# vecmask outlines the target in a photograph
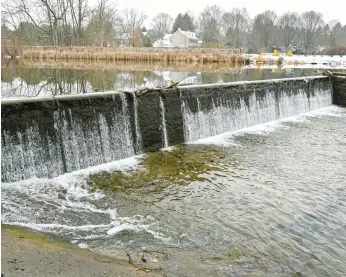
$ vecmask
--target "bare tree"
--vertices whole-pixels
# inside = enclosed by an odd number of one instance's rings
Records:
[[[172,28],[173,23],[173,19],[169,14],[165,13],[158,13],[153,19],[151,26],[154,32],[154,38],[155,40],[163,37],[165,33],[168,33]]]
[[[82,42],[84,38],[84,29],[83,27],[84,23],[87,19],[89,13],[88,11],[87,0],[67,0],[69,1],[70,11],[72,22],[74,36],[75,40],[78,44],[82,43]]]
[[[47,42],[53,45],[69,45],[73,42],[81,39],[83,31],[84,23],[87,18],[87,0],[6,0],[3,4],[4,12],[8,24],[10,24],[14,30],[21,26],[22,32],[21,30],[22,39],[26,40],[27,35],[25,31],[30,31],[30,29],[26,30],[22,28],[25,26],[30,27],[32,31],[31,23],[39,30],[41,43]]]
[[[282,38],[284,46],[287,48],[291,45],[294,39],[296,38],[299,25],[299,16],[297,13],[293,12],[286,12],[279,18],[278,22],[278,26],[283,37]]]
[[[270,10],[268,10],[264,12],[257,15],[254,20],[253,29],[253,33],[257,38],[258,45],[261,49],[261,47],[267,48],[272,41],[271,42],[275,29],[275,25],[277,20],[277,16],[275,12]]]
[[[21,21],[25,20],[23,13],[17,1],[8,1],[8,0],[2,2],[1,21],[2,25],[9,27],[14,30],[16,30],[18,26]]]
[[[69,8],[69,4],[67,0],[13,0],[11,6],[12,9],[16,11],[16,13],[12,13],[12,16],[17,16],[17,20],[12,17],[12,21],[17,21],[18,25],[20,22],[30,22],[43,32],[49,40],[52,45],[60,45],[63,41],[64,37],[66,37],[67,14]]]
[[[202,35],[203,39],[203,43],[207,44],[220,43],[221,41],[221,21],[223,13],[220,7],[216,5],[212,5],[214,6],[207,6],[202,12],[199,17],[199,22],[200,34]]]
[[[303,39],[304,44],[305,52],[308,53],[312,51],[313,44],[316,38],[316,34],[320,27],[321,28],[324,24],[324,20],[323,22],[322,14],[314,11],[307,11],[309,12],[304,12],[301,16],[301,24]]]
[[[91,18],[87,27],[87,34],[89,43],[93,44],[97,44],[101,46],[105,46],[106,42],[106,38],[108,39],[108,43],[115,35],[115,29],[117,14],[117,12],[111,0],[99,0],[96,6],[91,12]]]
[[[328,22],[328,29],[329,45],[330,47],[334,47],[338,46],[338,38],[342,37],[341,36],[340,32],[342,28],[340,21],[336,20],[332,20]]]
[[[246,38],[246,34],[248,30],[250,22],[250,17],[247,9],[243,8],[233,8],[231,12],[227,12],[223,14],[222,19],[222,28],[226,39],[226,43],[231,46],[237,48],[244,46]]]
[[[138,31],[141,27],[144,21],[147,17],[142,13],[144,12],[140,13],[135,9],[131,8],[131,9],[124,9],[119,17],[119,25],[123,33],[127,38],[130,42],[131,46],[135,46],[135,38],[138,37]]]

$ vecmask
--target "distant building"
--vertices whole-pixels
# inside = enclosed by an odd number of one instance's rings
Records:
[[[153,47],[158,48],[170,48],[174,47],[172,43],[170,41],[170,36],[171,38],[172,34],[165,34],[163,38],[161,39],[156,40],[153,44]]]
[[[198,47],[198,39],[196,35],[196,33],[187,31],[182,31],[179,27],[178,30],[170,37],[170,41],[173,45],[175,47],[187,48],[190,47]]]
[[[153,47],[177,47],[181,48],[196,47],[196,48],[200,46],[201,44],[198,39],[195,32],[183,31],[179,28],[174,34],[165,34],[163,38],[158,40],[153,43]]]

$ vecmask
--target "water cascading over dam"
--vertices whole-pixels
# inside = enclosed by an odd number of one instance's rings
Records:
[[[6,100],[2,102],[2,182],[13,182],[34,177],[48,178],[85,168],[151,151],[156,151],[161,148],[195,140],[306,112],[331,105],[332,101],[332,85],[330,79],[326,77],[302,78],[209,85],[181,87],[165,91],[161,94],[156,92],[148,92],[137,100],[132,93],[120,93],[114,92],[86,94],[78,96],[59,96],[52,99],[36,99]]]

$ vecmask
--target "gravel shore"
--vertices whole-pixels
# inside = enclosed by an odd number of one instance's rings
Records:
[[[88,277],[139,277],[164,276],[162,271],[149,271],[139,270],[128,262],[124,256],[124,260],[99,255],[88,250],[79,249],[74,245],[56,240],[52,237],[32,232],[28,230],[7,225],[1,225],[1,271],[4,277],[20,276],[51,277],[59,276],[70,277],[75,277],[79,276]]]

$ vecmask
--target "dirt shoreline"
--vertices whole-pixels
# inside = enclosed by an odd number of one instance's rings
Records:
[[[50,236],[45,235],[38,233],[34,233],[29,230],[8,225],[1,225],[1,272],[5,277],[18,276],[53,277],[57,276],[72,277],[82,276],[85,277],[96,277],[100,276],[105,277],[138,277],[165,276],[162,271],[139,270],[135,266],[130,264],[126,258],[126,254],[124,252],[124,259],[118,259],[97,254],[91,251],[78,248],[75,245],[59,241]]]

